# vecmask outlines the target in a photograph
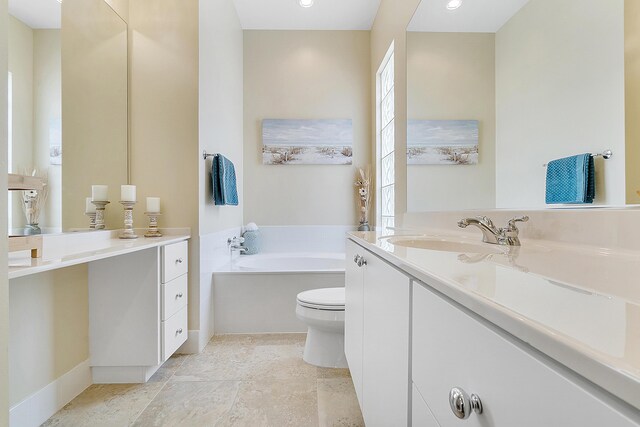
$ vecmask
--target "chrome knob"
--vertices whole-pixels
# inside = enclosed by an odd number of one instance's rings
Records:
[[[180,264],[183,263],[183,259],[181,258],[176,259],[176,264]]]
[[[360,255],[356,254],[353,259],[354,263],[358,264],[360,261],[362,257]]]
[[[358,267],[362,267],[368,264],[364,257],[360,257],[360,258],[357,263]]]
[[[180,329],[176,330],[176,335],[182,334],[183,330],[182,328],[178,328]]]
[[[478,414],[482,414],[483,410],[482,404],[480,399],[477,395],[473,394],[470,396],[462,389],[454,386],[449,393],[449,401],[451,410],[456,417],[460,419],[468,419],[472,412]]]
[[[176,294],[176,299],[181,298],[183,297],[183,293],[180,293]]]

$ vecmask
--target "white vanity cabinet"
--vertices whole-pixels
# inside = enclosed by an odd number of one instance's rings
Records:
[[[500,330],[419,282],[413,282],[412,373],[413,384],[440,426],[504,426],[533,427],[546,426],[615,427],[638,426],[635,422],[626,417],[628,413],[613,399],[593,387],[588,389],[579,384],[578,378]],[[464,391],[469,396],[475,393],[482,405],[482,414],[475,413],[467,406],[469,418],[465,420],[457,418],[449,404],[449,394],[454,387]],[[424,416],[425,407],[413,406],[414,420]]]
[[[164,361],[168,359],[187,339],[187,302],[188,246],[186,241],[154,247],[129,254],[89,262],[89,324],[90,358],[94,383],[142,383],[147,381]]]
[[[409,277],[390,266],[386,262],[349,240],[347,246],[347,258],[345,300],[345,351],[365,422],[368,427],[383,426],[408,426],[409,391],[408,386],[409,373],[410,283]]]
[[[345,351],[365,422],[369,426],[453,427],[458,426],[499,427],[564,427],[569,426],[592,427],[623,427],[640,426],[640,411],[632,407],[488,321],[351,240],[347,240]],[[458,407],[457,416],[450,404],[450,393],[454,389],[466,398],[464,408]],[[483,409],[474,412],[472,402],[475,396]]]

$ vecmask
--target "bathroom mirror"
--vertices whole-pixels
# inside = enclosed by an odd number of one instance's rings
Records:
[[[608,160],[596,158],[596,205],[620,205],[639,202],[640,123],[637,119],[640,95],[640,3],[636,0],[511,0],[422,0],[407,28],[407,81],[408,125],[407,212],[504,208],[545,208],[545,165],[549,160],[587,152],[596,153],[611,149],[613,156]]]
[[[88,221],[85,215],[85,197],[91,196],[91,184],[109,184],[111,200],[117,200],[120,185],[127,182],[128,163],[127,24],[104,0],[66,0],[62,3],[55,0],[9,0],[9,68],[10,106],[9,171],[15,173],[35,173],[48,179],[48,195],[40,210],[39,225],[44,233],[87,227]],[[9,225],[11,234],[24,234],[27,222],[22,206],[22,191],[9,192],[10,208]],[[120,222],[107,217],[107,226],[116,227]]]

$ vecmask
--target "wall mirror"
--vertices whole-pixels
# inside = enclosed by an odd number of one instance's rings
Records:
[[[119,185],[127,182],[128,160],[128,107],[127,23],[103,0],[66,0],[62,3],[56,0],[9,0],[9,129],[9,173],[34,174],[47,178],[47,194],[45,202],[39,202],[38,224],[44,233],[88,227],[88,220],[85,214],[85,198],[91,196],[91,184],[109,184],[111,200],[117,200]],[[26,227],[28,222],[23,207],[23,192],[9,192],[10,215],[10,234],[21,234],[32,231]],[[107,225],[114,227],[120,223],[107,217]]]
[[[422,0],[407,28],[408,129],[407,146],[407,212],[504,208],[545,208],[545,165],[549,160],[582,153],[599,153],[610,149],[614,155],[608,160],[595,158],[597,192],[594,205],[621,205],[640,202],[636,191],[640,189],[640,123],[637,119],[640,103],[640,1],[630,0]]]

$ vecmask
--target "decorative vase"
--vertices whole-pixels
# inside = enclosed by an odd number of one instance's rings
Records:
[[[251,255],[259,253],[261,248],[261,234],[259,230],[253,231],[247,231],[241,236],[244,238],[243,247],[247,250],[242,254],[247,255]]]
[[[357,230],[358,231],[370,231],[370,227],[368,223],[368,221],[364,221],[366,222],[361,222]]]

